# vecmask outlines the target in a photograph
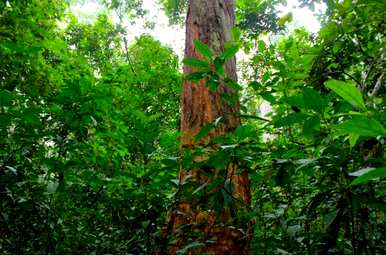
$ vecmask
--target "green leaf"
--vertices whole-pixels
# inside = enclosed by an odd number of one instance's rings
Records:
[[[207,68],[208,68],[208,63],[195,58],[185,58],[183,61],[184,64],[192,67]]]
[[[236,91],[240,91],[242,88],[236,81],[228,78],[226,78],[225,77],[224,82],[229,88],[231,88]]]
[[[355,185],[371,180],[378,178],[385,178],[386,176],[386,168],[384,167],[382,168],[373,168],[368,171],[362,171],[364,172],[357,177],[357,178],[352,181],[351,185]],[[355,175],[358,171],[357,171],[350,175]]]
[[[216,59],[215,57],[214,63],[216,71],[219,75],[223,76],[225,75],[225,71],[224,67],[225,59],[221,57],[217,57]]]
[[[280,26],[284,26],[288,21],[288,23],[292,21],[293,20],[293,16],[292,12],[289,12],[278,20],[278,25]]]
[[[166,167],[171,168],[176,168],[178,165],[178,158],[174,157],[169,157],[167,158],[166,158],[161,161]]]
[[[223,151],[220,151],[211,155],[207,162],[212,168],[219,169],[225,169],[227,165],[230,161],[230,155],[227,153]]]
[[[59,187],[59,183],[57,182],[49,182],[47,185],[47,192],[50,193],[55,193],[58,187]]]
[[[318,92],[311,88],[305,88],[303,91],[303,100],[306,108],[309,109],[313,110],[317,112],[322,113],[324,112],[325,105],[324,101],[322,97]]]
[[[233,185],[230,179],[227,179],[224,184],[223,189],[221,190],[224,201],[225,204],[230,205],[234,202],[233,198],[231,194],[233,193]]]
[[[10,92],[6,90],[1,90],[0,93],[0,106],[10,106],[12,103],[13,98],[13,94]]]
[[[232,36],[234,41],[239,41],[241,37],[241,30],[239,28],[235,27],[231,29]]]
[[[293,95],[295,96],[286,97],[281,100],[282,101],[290,105],[291,106],[295,106],[301,109],[305,107],[305,103],[303,97],[300,95]]]
[[[289,226],[287,230],[287,232],[292,238],[296,237],[296,235],[300,230],[301,232],[302,227],[299,225],[291,225],[293,226]]]
[[[180,180],[178,179],[173,179],[169,181],[176,187],[178,187],[180,184]]]
[[[223,54],[221,55],[224,60],[226,60],[230,59],[235,56],[238,51],[240,46],[237,44],[232,44],[227,47],[226,48]]]
[[[235,133],[236,137],[240,140],[243,140],[249,138],[254,138],[257,136],[257,132],[255,126],[251,125],[248,125],[244,124],[244,125],[237,127],[236,131],[235,129]]]
[[[207,74],[206,72],[194,72],[192,73],[191,73],[185,76],[185,79],[188,80],[192,81],[196,81],[196,82],[204,78]]]
[[[357,106],[362,109],[365,110],[366,108],[362,95],[360,91],[354,84],[350,82],[346,82],[335,80],[330,80],[326,82],[326,86],[332,90],[345,100],[350,103]]]
[[[148,221],[142,221],[141,224],[143,228],[147,228],[149,226],[150,222],[150,220],[146,220]]]
[[[354,133],[350,133],[352,134],[349,134],[349,139],[350,147],[353,148],[356,144],[360,136],[360,135]]]
[[[205,57],[209,59],[211,59],[213,55],[211,50],[208,45],[205,44],[199,40],[194,40],[193,42],[195,47],[199,53],[200,53]]]
[[[213,79],[211,79],[207,81],[206,85],[210,91],[216,92],[220,84],[219,82]]]
[[[39,112],[35,109],[28,109],[23,113],[22,117],[25,122],[25,124],[29,126],[30,127],[36,127],[41,125],[41,122],[39,116]]]
[[[260,95],[262,98],[272,104],[275,104],[276,103],[276,99],[270,92],[264,91],[265,92],[261,92]]]
[[[266,48],[266,43],[264,41],[260,40],[258,42],[258,49],[260,53],[264,52]]]
[[[254,88],[253,89],[258,91],[259,90],[262,88],[262,84],[256,81],[252,81],[252,82],[248,84],[248,87]]]
[[[337,216],[340,209],[336,210],[335,210],[325,215],[324,216],[324,220],[326,227],[326,228],[330,226]]]
[[[221,95],[222,99],[224,99],[224,101],[229,102],[227,103],[233,104],[233,105],[238,103],[239,99],[238,95],[233,93],[231,94],[229,94],[225,93]]]
[[[207,187],[208,183],[207,182],[201,185],[192,192],[192,195],[194,195],[198,193],[201,194],[201,191],[205,190],[203,189]]]
[[[293,113],[286,116],[278,119],[274,121],[274,126],[277,127],[284,127],[293,125],[293,124],[302,122],[307,116],[306,114],[300,112],[298,113]]]
[[[4,166],[14,174],[17,174],[17,172],[15,168],[10,166]]]
[[[304,122],[303,129],[303,133],[306,137],[310,137],[311,136],[317,132],[320,131],[320,118],[316,116],[315,116],[308,119]]]
[[[373,137],[382,136],[386,136],[386,129],[376,120],[371,118],[360,116],[356,116],[340,124],[336,125],[336,127],[340,132],[342,134],[355,134],[361,136],[368,136]]]
[[[195,141],[198,142],[200,141],[209,134],[214,127],[215,127],[214,124],[210,123],[208,124],[207,124],[203,127],[201,129],[197,135],[195,137]]]

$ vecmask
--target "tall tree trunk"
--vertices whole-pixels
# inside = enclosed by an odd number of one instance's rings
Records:
[[[207,89],[204,80],[198,84],[194,84],[190,81],[185,81],[183,86],[181,120],[182,143],[185,147],[194,145],[193,138],[205,124],[211,123],[221,116],[228,122],[224,125],[216,132],[214,132],[202,142],[207,142],[210,138],[227,132],[240,124],[240,120],[237,116],[238,110],[238,105],[234,105],[224,104],[220,94],[225,93],[233,93],[230,89],[222,85],[217,93],[212,93]],[[209,46],[215,54],[220,54],[224,49],[224,43],[231,40],[231,30],[234,25],[234,5],[233,0],[190,0],[186,23],[186,35],[185,58],[201,58],[200,54],[196,51],[193,44],[193,40],[197,39],[209,45]],[[236,67],[236,60],[233,58],[225,64],[225,70],[228,77],[234,80],[237,80]],[[184,74],[188,74],[195,70],[190,67],[184,66]]]
[[[174,245],[168,247],[166,254],[173,254],[190,244],[189,254],[248,254],[249,232],[247,227],[243,229],[239,226],[232,226],[231,213],[224,208],[220,215],[215,213],[211,205],[202,205],[194,198],[186,198],[177,201],[175,207],[170,216],[167,232],[173,236],[176,241]],[[226,103],[222,96],[224,94],[236,93],[222,83],[216,92],[209,91],[203,79],[197,84],[190,81],[184,81],[181,102],[181,117],[182,147],[193,149],[199,146],[204,146],[208,149],[211,138],[217,137],[235,129],[241,123],[238,116],[239,104]],[[193,46],[193,40],[197,39],[205,43],[211,48],[215,55],[221,54],[224,50],[224,43],[231,40],[231,30],[234,25],[234,0],[190,0],[186,23],[186,39],[185,58],[203,58]],[[224,182],[231,183],[232,190],[230,195],[233,199],[246,205],[250,203],[249,181],[247,172],[237,169],[237,164],[232,163],[227,166],[227,171],[224,177]],[[179,176],[180,182],[187,181],[201,184],[213,182],[214,177],[203,173],[202,168],[188,171],[182,169]],[[208,136],[198,142],[193,139],[206,124],[215,122],[220,116],[223,120],[217,128],[211,131]],[[234,57],[225,63],[225,72],[228,78],[236,80],[236,61]],[[184,66],[184,74],[189,74],[195,71],[193,67]],[[205,193],[208,195],[222,191],[220,187]],[[205,155],[193,160],[198,161],[206,160]],[[211,150],[217,150],[216,146],[212,145]],[[192,237],[198,232],[200,237]],[[198,245],[193,248],[192,242]],[[243,227],[248,226],[247,222]]]

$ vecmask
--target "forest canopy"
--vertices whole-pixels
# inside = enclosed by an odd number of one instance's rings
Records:
[[[168,246],[178,244],[175,254],[200,254],[201,248],[220,241],[209,238],[204,231],[193,231],[195,226],[181,224],[184,241],[167,231],[173,209],[184,199],[194,202],[204,228],[227,218],[226,227],[244,234],[249,254],[386,254],[386,144],[385,26],[386,2],[377,0],[301,0],[288,2],[318,15],[320,31],[312,33],[294,21],[302,19],[289,12],[279,12],[287,4],[285,0],[235,0],[235,25],[229,32],[232,38],[218,52],[205,41],[189,42],[201,58],[183,58],[180,53],[147,32],[131,38],[128,24],[156,24],[161,19],[150,15],[143,0],[104,0],[94,1],[56,0],[7,0],[0,3],[0,254],[167,254]],[[183,146],[181,121],[184,87],[188,80],[194,90],[202,83],[209,94],[221,95],[220,103],[236,105],[239,124],[222,133],[226,116],[204,124],[192,139],[194,146]],[[190,0],[160,0],[153,3],[177,34],[186,19]],[[251,197],[247,204],[238,197],[228,171],[235,165],[248,175],[248,187]],[[87,20],[79,17],[72,7],[95,1],[102,11]],[[180,177],[182,169],[188,173],[200,168],[204,182]],[[237,78],[227,76],[230,63],[237,54]],[[220,93],[225,85],[231,89]],[[324,12],[315,12],[322,5]],[[163,36],[173,38],[174,33]]]

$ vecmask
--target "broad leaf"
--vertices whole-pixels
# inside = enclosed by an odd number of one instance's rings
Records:
[[[348,134],[352,135],[353,134],[361,136],[368,136],[373,137],[382,136],[386,136],[386,129],[376,120],[371,118],[360,116],[361,117],[357,116],[342,123],[337,125],[336,127],[340,132],[342,134]]]
[[[303,133],[306,137],[310,137],[311,136],[317,132],[320,131],[320,118],[316,116],[315,116],[308,119],[304,122],[303,129]]]
[[[386,176],[386,167],[382,167],[384,168],[375,168],[368,170],[370,171],[365,171],[355,179],[352,181],[351,185],[355,185],[358,184],[371,180],[379,178],[385,178]]]
[[[274,126],[277,127],[281,127],[290,126],[296,123],[304,122],[302,121],[308,116],[305,114],[300,112],[298,113],[293,113],[286,116],[278,119],[274,121]]]
[[[208,68],[208,63],[204,61],[194,58],[185,58],[183,61],[184,64],[192,67],[204,68]]]
[[[330,80],[326,82],[326,86],[332,90],[345,100],[350,103],[357,106],[362,109],[365,110],[366,108],[362,95],[360,91],[353,83],[340,81],[336,80]]]
[[[204,127],[203,126],[199,132],[195,137],[195,141],[199,142],[200,141],[210,133],[215,126],[213,125],[215,124],[210,123],[208,125],[207,123]]]
[[[231,29],[232,36],[234,41],[239,41],[241,36],[241,30],[239,28],[235,27]]]
[[[255,126],[251,125],[244,124],[244,125],[237,127],[237,129],[235,131],[235,135],[239,140],[243,140],[249,138],[249,137],[253,138],[257,136],[257,132]]]
[[[235,56],[239,49],[239,45],[237,44],[231,44],[230,46],[226,48],[224,54],[223,52],[222,57],[223,57],[225,61],[226,60],[230,59]]]
[[[210,166],[216,169],[225,169],[228,164],[230,161],[230,155],[223,151],[223,150],[221,151],[220,151],[211,155],[207,162]]]
[[[320,113],[323,113],[325,106],[324,100],[320,94],[318,92],[311,88],[305,88],[303,91],[303,100],[306,108],[309,109],[313,110]]]
[[[185,79],[188,80],[197,82],[198,81],[204,78],[205,76],[206,78],[207,73],[205,72],[194,72],[192,73],[191,73],[187,75],[186,75]]]
[[[335,210],[325,215],[324,216],[324,221],[327,229],[330,225],[331,225],[336,218],[340,209],[336,210]]]
[[[276,99],[270,92],[264,91],[265,92],[261,92],[260,95],[262,98],[272,104],[275,104],[276,103]]]
[[[220,84],[219,82],[213,79],[211,79],[207,81],[206,85],[210,91],[216,92]]]
[[[356,144],[360,136],[360,135],[354,133],[350,133],[352,134],[349,134],[349,139],[350,147],[353,148]]]
[[[214,61],[214,63],[216,71],[219,75],[223,76],[225,75],[225,71],[224,66],[225,59],[221,57],[217,57]]]
[[[286,97],[281,100],[282,101],[290,105],[291,106],[295,106],[302,109],[303,108],[305,107],[305,103],[303,97],[300,95],[293,95],[295,96]]]
[[[203,56],[209,58],[207,59],[211,59],[213,55],[211,50],[208,45],[205,44],[199,40],[194,40],[193,42],[195,47],[199,53],[201,53]]]

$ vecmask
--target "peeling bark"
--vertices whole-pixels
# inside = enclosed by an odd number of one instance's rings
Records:
[[[244,224],[244,228],[232,226],[232,219],[229,210],[224,209],[220,216],[216,215],[213,209],[203,209],[198,202],[191,198],[182,201],[178,201],[169,216],[168,226],[165,232],[175,238],[176,242],[160,254],[175,254],[179,250],[193,241],[188,232],[199,231],[205,238],[206,242],[202,246],[189,250],[189,254],[214,254],[219,255],[248,254],[249,240],[251,235],[249,222]],[[205,85],[204,79],[197,84],[190,81],[184,81],[181,99],[181,121],[182,143],[183,148],[194,148],[198,146],[208,146],[211,138],[223,135],[240,125],[239,110],[239,105],[227,103],[222,98],[223,93],[235,93],[232,89],[222,84],[216,92],[209,91]],[[193,40],[197,39],[209,45],[216,56],[224,52],[224,43],[231,40],[231,30],[234,25],[234,0],[190,0],[186,23],[186,39],[185,58],[202,58],[193,45]],[[228,167],[225,179],[231,182],[233,188],[231,196],[240,203],[250,205],[250,184],[247,172],[239,170],[236,163],[231,163]],[[203,170],[198,169],[189,171],[181,170],[179,175],[180,183],[187,178],[200,184],[209,183],[216,177],[203,174]],[[205,125],[212,122],[221,117],[224,121],[206,137],[197,143],[194,138]],[[225,63],[225,72],[228,78],[236,80],[236,59],[234,58]],[[188,66],[184,66],[184,75],[196,71]],[[220,190],[208,190],[207,194],[215,192]],[[205,160],[205,155],[202,159],[197,157],[196,161]],[[215,146],[210,149],[216,150]]]

